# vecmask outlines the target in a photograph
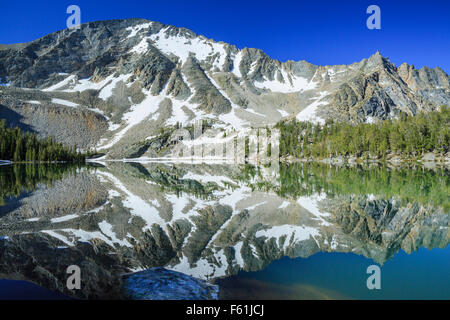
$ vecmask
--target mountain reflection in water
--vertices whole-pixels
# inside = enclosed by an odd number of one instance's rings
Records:
[[[340,167],[321,164],[280,164],[279,170],[249,165],[213,164],[179,164],[108,162],[75,167],[60,165],[13,165],[0,167],[0,274],[5,278],[29,280],[49,289],[79,298],[122,298],[121,274],[160,266],[210,281],[222,282],[224,290],[231,287],[229,280],[242,271],[251,273],[266,269],[268,265],[285,257],[307,258],[318,253],[325,254],[335,252],[356,254],[369,263],[385,264],[399,252],[412,253],[421,248],[446,248],[449,242],[449,177],[447,168],[389,168],[381,166],[361,167]],[[282,299],[325,298],[337,299],[353,297],[350,291],[345,293],[308,283],[298,283],[286,289],[276,280],[269,285],[257,279],[242,279],[231,286],[239,286],[221,298],[240,297],[239,287],[267,288],[267,292],[278,292],[277,297]],[[66,267],[79,264],[83,274],[83,290],[70,291],[66,287]]]

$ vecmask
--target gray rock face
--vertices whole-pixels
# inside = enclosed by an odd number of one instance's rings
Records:
[[[58,291],[70,296],[83,299],[117,299],[124,298],[121,289],[121,279],[120,274],[128,271],[119,264],[116,256],[109,254],[109,250],[101,242],[93,246],[87,243],[81,243],[71,250],[64,250],[50,235],[43,234],[28,234],[16,238],[0,239],[0,277],[5,278],[31,281],[54,291]],[[83,290],[69,290],[66,284],[67,274],[66,270],[71,265],[79,265],[83,270],[82,280],[83,284]]]
[[[34,88],[44,85],[52,74],[61,72],[68,73],[75,73],[81,78],[92,76],[94,70],[107,66],[126,52],[127,46],[116,46],[125,32],[126,28],[143,21],[139,19],[130,19],[128,20],[118,20],[102,21],[89,23],[89,27],[76,30],[67,29],[53,33],[29,43],[19,48],[8,48],[0,51],[1,71],[0,77],[4,80],[7,78],[11,85],[18,87]]]
[[[227,113],[231,110],[231,104],[218,90],[207,77],[205,73],[201,68],[197,61],[190,55],[186,62],[183,66],[182,70],[186,76],[189,83],[191,83],[194,89],[195,93],[191,100],[192,103],[197,103],[199,109],[217,115]]]
[[[51,96],[45,93],[38,91],[10,90],[0,87],[0,118],[6,119],[8,125],[13,127],[17,126],[26,131],[36,132],[39,138],[55,137],[55,141],[71,146],[75,145],[82,148],[94,147],[99,139],[104,135],[108,128],[107,121],[103,115],[93,111],[87,107],[83,108],[75,108],[54,103]],[[72,101],[79,101],[75,97]]]
[[[96,146],[108,152],[110,157],[119,158],[126,156],[129,145],[144,144],[146,137],[155,135],[161,127],[170,127],[178,122],[186,126],[197,120],[214,119],[221,128],[261,127],[274,124],[281,119],[295,117],[301,121],[323,122],[328,119],[357,123],[393,119],[404,113],[409,115],[436,110],[442,105],[450,103],[450,78],[442,69],[425,67],[419,70],[405,63],[397,67],[379,53],[350,65],[317,66],[304,61],[292,61],[282,62],[272,59],[261,50],[249,48],[239,49],[232,45],[208,39],[189,30],[142,19],[130,19],[92,22],[83,25],[77,30],[62,30],[25,44],[1,46],[0,51],[0,83],[10,86],[2,89],[1,96],[15,90],[15,98],[22,101],[28,100],[29,92],[12,88],[34,89],[34,100],[44,103],[56,97],[76,103],[81,108],[95,109],[104,118],[93,121],[107,123],[92,130],[92,120],[77,113],[67,113],[67,117],[79,117],[76,121],[82,132],[64,121],[61,126],[52,121],[39,120],[31,124],[42,136],[59,135],[61,141],[87,147]],[[14,108],[15,100],[2,99],[4,107]],[[65,126],[67,133],[61,132]],[[171,103],[162,102],[169,99]]]

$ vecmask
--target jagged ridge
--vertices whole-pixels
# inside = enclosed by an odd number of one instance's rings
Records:
[[[292,61],[282,62],[272,59],[261,50],[249,48],[239,49],[232,45],[208,39],[189,30],[142,19],[128,19],[91,22],[82,25],[79,30],[61,30],[29,43],[0,48],[0,81],[16,89],[15,99],[4,99],[9,95],[8,88],[1,90],[0,103],[7,109],[12,109],[23,117],[24,124],[29,122],[29,91],[17,88],[36,89],[36,96],[32,101],[50,100],[51,106],[78,111],[88,109],[96,111],[110,125],[108,130],[85,131],[81,134],[71,127],[65,136],[81,136],[86,142],[83,147],[94,146],[110,151],[116,157],[124,156],[124,148],[157,134],[160,127],[172,126],[178,123],[187,124],[199,119],[212,119],[216,123],[214,128],[233,129],[271,125],[283,118],[291,118],[322,123],[328,118],[355,123],[392,119],[403,113],[411,115],[435,110],[441,105],[450,103],[450,77],[440,68],[432,69],[425,67],[418,70],[406,64],[397,67],[378,52],[369,58],[350,65],[317,66],[304,61]],[[37,131],[42,130],[43,123],[33,123]],[[70,137],[62,142],[70,143]],[[47,98],[38,97],[45,93]]]

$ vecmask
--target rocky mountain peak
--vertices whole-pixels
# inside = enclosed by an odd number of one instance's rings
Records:
[[[197,120],[214,120],[216,130],[238,129],[271,125],[283,119],[295,118],[300,121],[324,123],[327,118],[355,123],[376,121],[395,118],[402,112],[410,114],[435,110],[441,105],[450,103],[450,91],[449,76],[441,69],[422,68],[418,70],[404,63],[398,68],[378,51],[369,58],[349,65],[317,66],[305,61],[293,61],[281,62],[270,57],[260,49],[246,48],[240,50],[233,45],[209,39],[190,30],[143,19],[126,19],[84,23],[79,30],[61,30],[26,44],[0,46],[0,80],[3,84],[0,103],[23,116],[26,122],[33,123],[39,129],[39,125],[27,118],[31,114],[24,111],[30,100],[39,103],[42,110],[50,107],[64,109],[71,108],[71,112],[91,111],[103,116],[109,128],[94,146],[102,150],[119,149],[113,153],[119,156],[126,145],[144,143],[146,138],[157,134],[160,129],[181,123],[188,125]],[[70,144],[69,133],[60,140]],[[41,134],[50,134],[51,130]]]
[[[392,64],[388,58],[381,55],[380,51],[377,51],[377,52],[368,58],[367,63],[367,67],[369,70],[372,69],[381,68],[392,69],[396,69],[395,65]]]

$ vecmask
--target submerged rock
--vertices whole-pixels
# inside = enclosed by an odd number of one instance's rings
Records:
[[[169,270],[159,267],[131,274],[125,278],[123,282],[123,289],[126,297],[135,300],[214,300],[218,299],[218,286],[210,284],[206,282],[175,271]]]

